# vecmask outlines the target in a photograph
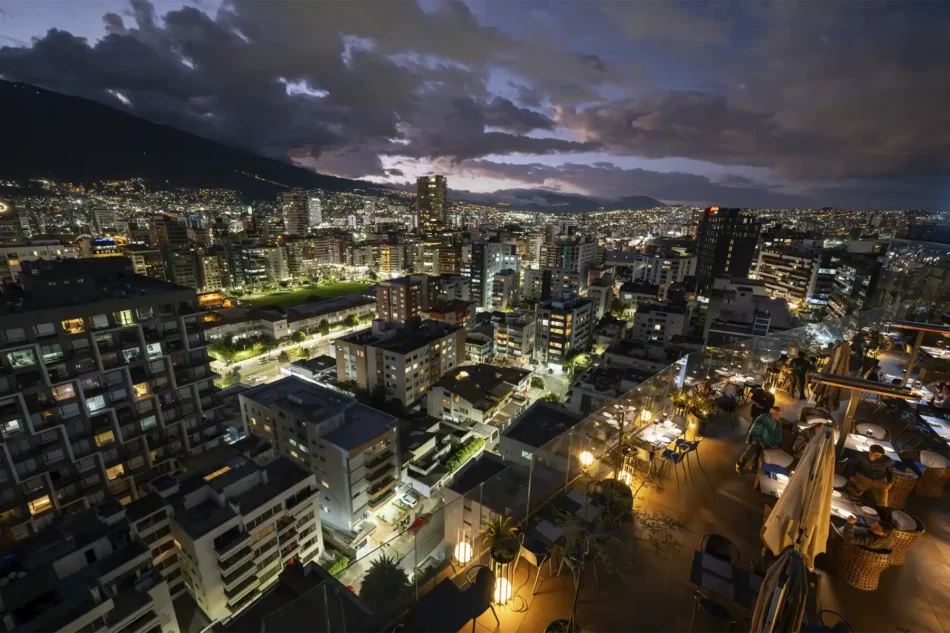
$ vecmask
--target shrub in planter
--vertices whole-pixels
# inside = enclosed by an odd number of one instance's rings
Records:
[[[510,517],[497,516],[489,521],[484,528],[480,531],[494,561],[501,563],[508,563],[515,559],[519,551],[519,544],[516,537],[516,529]]]

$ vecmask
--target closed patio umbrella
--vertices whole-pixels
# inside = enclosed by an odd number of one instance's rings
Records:
[[[758,598],[751,617],[750,633],[796,633],[800,630],[805,610],[808,589],[805,565],[801,555],[793,550],[787,550],[768,570],[759,591]]]
[[[849,375],[849,368],[851,352],[851,344],[845,340],[837,349],[831,362],[822,370],[822,374],[832,374],[844,376]],[[816,405],[832,412],[836,411],[840,406],[843,390],[839,387],[820,384],[815,387]]]
[[[763,527],[762,538],[767,547],[776,555],[792,546],[803,555],[809,568],[813,570],[815,557],[826,550],[834,478],[835,452],[832,427],[827,426],[814,436],[806,447],[795,471]]]

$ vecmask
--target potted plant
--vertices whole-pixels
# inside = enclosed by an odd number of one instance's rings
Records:
[[[480,532],[493,560],[498,563],[511,563],[519,553],[519,545],[516,535],[517,530],[510,517],[500,515],[491,519]]]

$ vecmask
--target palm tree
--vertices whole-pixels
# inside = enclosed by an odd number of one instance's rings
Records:
[[[359,595],[372,609],[377,610],[401,594],[409,588],[410,584],[406,573],[397,563],[394,558],[381,555],[370,566],[364,578]]]
[[[490,520],[480,532],[494,559],[499,562],[509,562],[514,559],[518,552],[519,546],[516,536],[517,528],[513,525],[511,517],[503,516],[496,516]]]

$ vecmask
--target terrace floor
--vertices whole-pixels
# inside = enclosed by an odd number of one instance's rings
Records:
[[[763,518],[763,506],[768,498],[754,489],[754,475],[737,475],[733,467],[742,445],[749,420],[749,404],[740,409],[741,422],[736,429],[724,421],[710,426],[699,450],[701,466],[693,463],[689,480],[668,478],[663,491],[642,491],[637,506],[670,515],[681,521],[680,548],[659,555],[630,545],[639,561],[639,571],[617,580],[601,572],[599,589],[595,587],[592,571],[585,570],[577,613],[578,623],[599,632],[620,631],[688,631],[692,614],[694,587],[688,582],[692,556],[706,532],[718,532],[739,545],[743,567],[762,550],[758,536]],[[911,496],[906,510],[924,520],[928,533],[909,551],[905,565],[886,569],[876,592],[863,592],[846,585],[822,570],[822,557],[817,560],[821,580],[818,607],[843,613],[857,631],[950,632],[950,500]],[[574,588],[569,572],[550,578],[545,566],[537,596],[531,595],[535,569],[522,563],[515,577],[515,598],[505,607],[495,607],[501,622],[500,628],[489,610],[477,618],[476,631],[483,633],[538,633],[552,620],[569,617]],[[803,402],[779,391],[776,397],[786,419],[796,419]],[[699,616],[693,629],[697,631],[723,630]],[[744,609],[732,609],[740,619],[734,630],[748,630]],[[868,420],[873,402],[860,405],[858,416]],[[877,417],[876,421],[897,431],[896,421]],[[893,365],[885,364],[885,371],[897,373]],[[837,417],[844,413],[843,403]],[[468,624],[460,633],[471,629]]]

